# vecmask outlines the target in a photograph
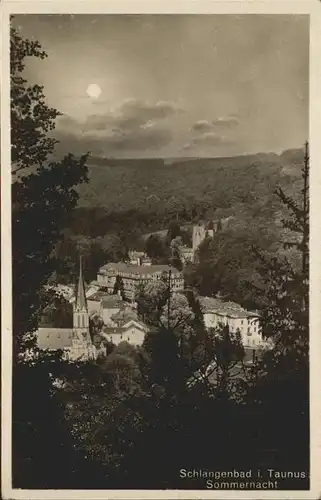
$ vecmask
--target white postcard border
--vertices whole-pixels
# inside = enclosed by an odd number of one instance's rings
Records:
[[[321,2],[317,0],[248,1],[236,0],[215,1],[201,0],[196,1],[186,0],[144,0],[70,1],[51,0],[33,1],[3,0],[1,8],[1,182],[1,245],[2,325],[2,496],[6,499],[131,499],[151,498],[160,499],[236,499],[309,499],[316,500],[321,497],[321,476],[319,464],[321,457],[321,391],[320,387],[321,371],[321,183],[321,149],[319,145],[321,137]],[[11,291],[12,286],[11,269],[11,211],[10,128],[9,33],[9,14],[20,13],[129,14],[129,13],[170,14],[306,14],[310,15],[310,113],[309,117],[311,170],[310,177],[310,251],[311,255],[310,306],[310,366],[311,478],[311,487],[309,491],[232,491],[140,490],[27,490],[11,489],[11,392],[12,388],[11,373],[11,345],[12,325],[11,308],[12,304]]]

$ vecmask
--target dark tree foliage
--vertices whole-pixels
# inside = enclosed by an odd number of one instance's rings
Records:
[[[117,275],[116,278],[113,291],[113,294],[119,294],[123,300],[125,299],[124,286],[124,284],[121,276]]]
[[[147,255],[151,258],[153,263],[160,263],[167,260],[169,256],[169,248],[163,238],[156,234],[151,234],[147,240],[145,246],[145,251]]]
[[[301,197],[298,201],[285,194],[282,189],[277,190],[277,194],[289,212],[289,217],[283,220],[284,228],[291,230],[283,244],[285,248],[292,247],[299,257],[299,266],[292,264],[287,257],[270,259],[256,249],[254,249],[256,257],[259,261],[259,268],[263,277],[267,284],[266,289],[255,288],[256,293],[263,295],[264,303],[261,320],[266,336],[272,337],[278,347],[286,353],[290,351],[295,352],[298,361],[307,361],[309,338],[309,204],[308,196],[309,169],[308,146],[306,143],[306,152],[302,172],[303,186],[301,192]]]
[[[48,155],[52,153],[56,142],[55,139],[48,137],[48,132],[54,129],[54,121],[60,114],[56,109],[47,107],[43,93],[43,88],[36,84],[30,86],[23,77],[23,71],[25,67],[25,62],[27,57],[34,57],[42,59],[48,57],[42,49],[38,41],[32,41],[22,38],[15,29],[11,28],[10,39],[10,72],[11,94],[11,138],[12,146],[11,155],[13,167],[11,172],[14,174],[29,167],[38,166],[43,166],[47,159]]]
[[[167,234],[167,240],[168,244],[170,244],[172,240],[179,236],[181,236],[181,230],[180,225],[177,220],[170,222],[169,227]]]
[[[52,255],[53,247],[60,237],[66,221],[67,214],[77,205],[78,195],[75,189],[76,185],[87,180],[86,156],[78,159],[69,154],[59,162],[47,162],[48,157],[52,154],[55,142],[49,135],[55,124],[55,118],[59,115],[58,111],[47,106],[42,87],[38,85],[29,85],[23,76],[26,58],[31,57],[43,59],[46,55],[38,42],[23,39],[12,27],[11,32],[10,58],[11,64],[11,113],[12,171],[13,175],[12,194],[12,246],[13,268],[13,315],[14,353],[18,352],[22,335],[35,329],[37,325],[37,316],[42,303],[43,286],[55,269],[55,260]]]
[[[53,488],[58,474],[63,487],[67,487],[73,470],[70,466],[74,460],[70,440],[63,423],[62,408],[54,395],[52,374],[62,365],[59,352],[52,363],[50,354],[40,353],[34,345],[35,362],[26,362],[20,358],[26,346],[33,343],[32,332],[37,328],[39,315],[50,303],[55,306],[53,297],[44,287],[55,268],[55,259],[52,254],[54,246],[61,236],[68,214],[77,205],[78,195],[74,187],[87,180],[86,155],[77,160],[71,153],[58,162],[50,161],[56,143],[50,133],[54,128],[58,111],[47,106],[42,87],[36,84],[31,85],[24,79],[23,74],[27,58],[45,59],[46,55],[38,42],[24,39],[12,27],[10,42],[12,177],[12,248],[13,270],[13,424],[12,432],[13,446],[13,487],[36,488]]]
[[[93,451],[101,471],[99,478],[94,475],[96,487],[147,488],[169,488],[204,489],[204,480],[178,478],[178,463],[189,469],[242,470],[247,469],[308,470],[308,376],[306,352],[301,342],[303,332],[307,333],[306,304],[303,300],[307,276],[302,280],[301,268],[296,270],[281,260],[261,257],[267,281],[262,288],[253,290],[259,295],[262,306],[262,324],[265,332],[275,340],[275,347],[264,354],[251,369],[244,365],[244,352],[239,331],[233,332],[224,326],[208,333],[204,327],[201,308],[192,286],[187,286],[185,292],[189,306],[194,314],[192,335],[185,336],[183,344],[180,330],[165,322],[160,327],[161,312],[168,302],[166,286],[160,285],[157,290],[141,290],[140,306],[155,328],[146,338],[143,347],[139,352],[140,392],[123,394],[118,404],[109,396],[104,398],[106,407],[98,409],[104,441],[85,441],[84,449]],[[308,489],[309,480],[281,482],[280,489]],[[96,422],[97,412],[88,408],[90,418]],[[116,416],[122,423],[121,428],[113,427]],[[119,360],[119,365],[130,372],[129,366]],[[127,376],[123,373],[124,379],[118,387],[121,392]],[[83,421],[88,423],[88,415]],[[260,259],[260,252],[255,258]]]
[[[61,353],[57,352],[54,356],[47,353],[40,353],[40,358],[35,362],[16,363],[13,381],[13,420],[12,475],[13,487],[33,489],[44,488],[54,489],[57,485],[57,478],[59,478],[59,487],[64,488],[72,487],[73,471],[77,458],[73,450],[73,442],[64,421],[65,406],[62,401],[58,399],[53,384],[55,377],[59,377],[66,369],[60,359]]]
[[[100,335],[99,335],[103,328],[104,324],[104,322],[102,318],[99,314],[98,312],[94,312],[90,315],[89,320],[89,326],[91,335],[93,339],[95,339],[97,345],[100,345],[101,341],[102,340]]]
[[[168,299],[169,293],[169,286],[166,275],[163,280],[159,281],[156,285],[153,283],[147,285],[143,285],[138,286],[135,298],[137,305],[137,313],[139,318],[148,325],[155,327],[159,326],[160,322],[160,318],[164,307]]]
[[[256,368],[255,383],[249,392],[250,401],[259,402],[266,416],[266,438],[269,442],[269,448],[277,450],[278,460],[285,460],[285,452],[289,462],[305,470],[309,470],[309,316],[308,301],[309,279],[308,245],[309,227],[309,213],[308,196],[309,174],[308,144],[306,144],[306,151],[302,173],[303,186],[298,200],[284,194],[281,188],[277,193],[291,216],[283,221],[285,227],[290,230],[284,243],[285,248],[290,246],[296,250],[300,258],[299,265],[295,266],[286,259],[267,258],[259,252],[254,251],[260,263],[262,277],[268,282],[265,290],[255,287],[255,292],[263,297],[263,305],[261,313],[261,322],[264,333],[274,341],[274,347],[264,355]],[[277,411],[282,406],[282,415],[276,415]],[[294,437],[292,429],[296,429]]]
[[[39,325],[43,326],[47,326],[57,328],[72,328],[73,324],[73,311],[72,304],[61,295],[59,295],[52,290],[48,290],[46,293],[49,303],[47,307],[43,310],[39,320]]]
[[[76,235],[66,228],[63,232],[63,238],[58,241],[54,249],[54,255],[56,259],[56,278],[61,283],[74,283],[79,272],[77,264],[80,253],[83,257],[84,265],[84,279],[88,282],[96,279],[99,268],[108,262],[113,262],[126,261],[128,258],[128,248],[117,234],[113,234],[92,238],[82,235]]]

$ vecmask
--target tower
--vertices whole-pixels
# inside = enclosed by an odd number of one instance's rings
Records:
[[[193,250],[194,253],[205,238],[206,234],[204,233],[206,233],[205,229],[203,225],[196,225],[198,226],[193,226],[193,242],[192,246]]]
[[[83,278],[82,265],[82,259],[80,256],[80,263],[79,276],[76,296],[74,305],[73,316],[73,326],[78,332],[82,330],[84,334],[87,333],[89,334],[89,317],[86,297],[85,292],[85,287]]]

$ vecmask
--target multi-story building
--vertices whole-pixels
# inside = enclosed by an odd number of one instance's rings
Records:
[[[113,293],[117,277],[121,279],[123,290],[124,298],[129,301],[134,301],[138,286],[147,284],[151,282],[163,279],[171,279],[171,291],[182,291],[184,287],[184,281],[182,273],[176,269],[168,265],[150,265],[146,266],[142,265],[130,265],[120,262],[118,263],[108,263],[100,268],[97,277],[97,284],[108,293],[111,294]]]
[[[209,297],[199,297],[203,313],[205,327],[209,329],[211,328],[215,328],[221,325],[228,325],[231,332],[236,332],[238,329],[241,335],[244,347],[258,347],[264,343],[262,336],[262,332],[259,321],[259,314],[254,312],[248,311],[237,304],[232,302],[225,302],[220,299]]]

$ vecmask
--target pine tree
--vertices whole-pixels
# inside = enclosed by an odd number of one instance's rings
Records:
[[[256,292],[261,296],[263,306],[261,320],[263,332],[266,337],[272,338],[277,348],[285,354],[290,354],[298,361],[308,356],[309,327],[309,302],[308,297],[309,291],[309,167],[308,144],[306,142],[304,162],[302,173],[303,186],[300,192],[301,196],[299,201],[285,194],[281,188],[275,192],[289,213],[289,217],[282,220],[284,228],[290,231],[291,238],[287,237],[283,244],[285,249],[293,248],[300,257],[300,263],[298,267],[291,263],[288,258],[269,258],[255,250],[256,255],[259,261],[259,267],[265,287],[261,289],[257,288]]]
[[[282,221],[285,228],[289,229],[296,236],[294,240],[284,242],[284,248],[295,248],[301,253],[301,269],[297,275],[301,281],[301,286],[298,292],[301,294],[302,306],[303,311],[307,310],[309,305],[309,295],[308,291],[309,281],[309,157],[308,142],[305,142],[305,149],[304,164],[301,173],[303,184],[301,191],[301,203],[297,203],[292,197],[286,195],[280,187],[276,193],[281,201],[289,209],[290,216]]]
[[[284,241],[284,247],[293,249],[298,252],[300,263],[296,266],[287,258],[268,258],[255,250],[264,284],[262,289],[256,288],[255,292],[260,296],[262,304],[261,323],[263,334],[273,340],[273,348],[265,352],[254,368],[254,377],[248,389],[248,400],[249,408],[256,408],[257,416],[255,423],[257,429],[266,429],[259,460],[269,464],[270,468],[277,467],[281,464],[288,470],[308,470],[309,466],[309,322],[308,299],[309,277],[309,202],[308,198],[309,180],[309,167],[308,146],[306,142],[304,164],[302,170],[303,187],[298,201],[284,193],[282,189],[277,190],[277,195],[289,212],[289,217],[283,220],[284,227],[290,231],[291,238]]]

